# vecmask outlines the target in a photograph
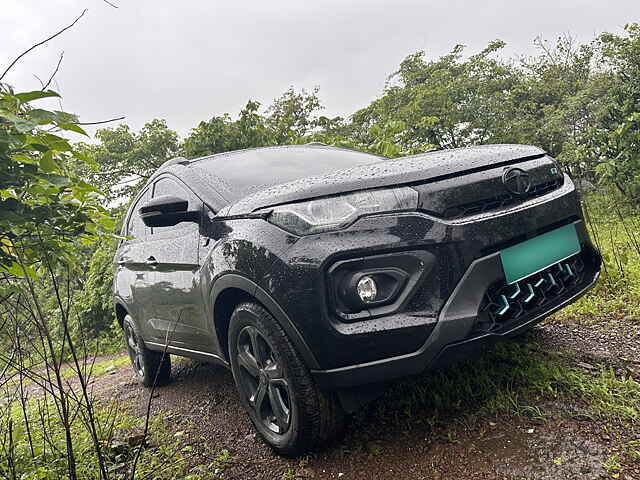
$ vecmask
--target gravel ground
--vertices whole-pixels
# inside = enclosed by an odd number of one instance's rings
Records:
[[[183,439],[196,445],[204,443],[213,450],[229,449],[234,462],[225,470],[222,479],[335,478],[356,479],[577,479],[616,478],[602,466],[618,447],[613,434],[605,424],[565,414],[571,405],[544,404],[544,410],[552,414],[544,422],[520,417],[502,416],[489,418],[477,416],[467,423],[453,421],[448,425],[433,427],[418,420],[412,422],[369,419],[367,423],[350,422],[343,440],[303,461],[278,458],[256,437],[245,413],[240,407],[231,374],[222,368],[180,360],[174,363],[172,383],[156,391],[152,412],[164,414],[171,429],[185,432]],[[530,335],[530,340],[539,344],[541,348],[576,356],[576,365],[591,370],[599,363],[607,363],[618,369],[625,369],[640,381],[640,325],[623,321],[590,326],[553,322],[538,327]],[[100,394],[132,406],[141,415],[149,393],[138,384],[126,367],[95,379],[94,387]],[[640,480],[640,465],[628,466],[618,479]],[[640,439],[640,430],[624,433]]]
[[[640,364],[640,323],[624,318],[619,320],[605,323],[596,323],[589,325],[582,325],[570,323],[564,323],[556,321],[543,324],[534,330],[533,337],[538,339],[544,344],[545,348],[566,352],[570,352],[586,359],[590,357],[611,364],[620,364],[629,363]]]

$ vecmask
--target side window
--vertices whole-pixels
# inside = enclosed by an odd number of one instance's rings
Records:
[[[169,177],[163,177],[154,182],[153,193],[153,198],[165,195],[173,195],[189,200],[188,210],[196,210],[201,208],[201,201],[189,190],[177,181]],[[178,233],[185,234],[199,231],[199,226],[193,222],[183,222],[173,226],[152,228],[152,235],[171,233],[173,235]]]
[[[138,239],[143,238],[149,234],[149,228],[144,223],[139,215],[138,210],[143,204],[149,200],[150,196],[150,191],[148,188],[140,197],[132,209],[127,225],[127,235]]]

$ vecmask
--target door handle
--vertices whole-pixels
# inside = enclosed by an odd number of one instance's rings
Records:
[[[151,256],[146,259],[146,265],[153,266],[158,265],[158,261],[152,256]]]

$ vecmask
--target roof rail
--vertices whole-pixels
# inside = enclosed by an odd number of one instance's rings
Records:
[[[169,160],[163,163],[160,168],[162,168],[170,166],[176,164],[188,165],[191,161],[183,157],[176,157],[174,158]]]

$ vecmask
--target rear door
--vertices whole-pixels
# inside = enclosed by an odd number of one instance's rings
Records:
[[[190,349],[202,350],[211,345],[210,335],[206,330],[204,306],[200,288],[199,264],[200,224],[192,222],[183,222],[174,226],[153,228],[147,248],[149,255],[154,263],[153,292],[153,310],[151,322],[155,338],[162,343],[166,342],[178,347],[183,346]],[[153,186],[153,198],[164,195],[173,195],[189,200],[189,210],[203,210],[203,203],[185,184],[175,177],[168,175],[158,177]]]

